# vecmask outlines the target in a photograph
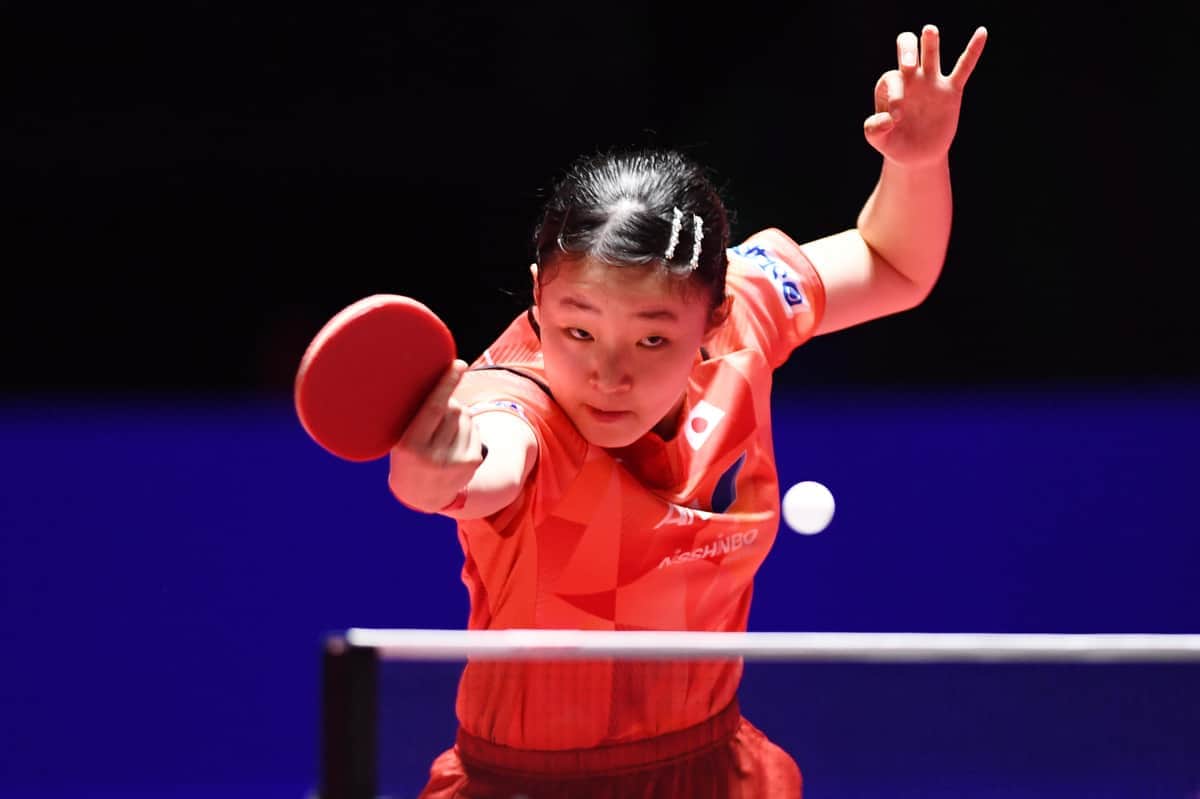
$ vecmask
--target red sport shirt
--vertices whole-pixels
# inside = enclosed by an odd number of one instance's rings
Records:
[[[458,533],[465,557],[462,576],[470,595],[469,629],[699,630],[745,631],[755,574],[774,542],[779,520],[779,496],[770,420],[772,371],[813,334],[825,306],[820,278],[795,242],[778,230],[768,228],[730,250],[726,292],[733,298],[729,319],[696,360],[689,380],[679,432],[666,441],[651,431],[629,447],[611,451],[588,443],[554,401],[543,377],[540,342],[526,315],[519,316],[472,366],[455,395],[476,413],[506,412],[526,420],[538,440],[538,462],[521,496],[508,508],[488,518],[460,522]],[[506,747],[543,750],[588,748],[652,737],[698,724],[726,707],[734,699],[741,674],[741,662],[657,661],[642,663],[607,660],[598,662],[470,662],[463,671],[456,710],[464,731]]]

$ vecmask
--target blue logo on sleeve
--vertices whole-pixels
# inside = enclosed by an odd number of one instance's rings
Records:
[[[472,405],[467,409],[469,415],[473,415],[490,410],[501,410],[510,412],[518,416],[523,419],[527,419],[524,409],[517,403],[507,400],[492,400],[479,402]]]
[[[800,279],[785,263],[777,258],[774,253],[759,245],[742,245],[731,248],[732,252],[760,269],[775,287],[783,303],[788,316],[792,316],[796,309],[811,311],[811,306],[800,286]]]

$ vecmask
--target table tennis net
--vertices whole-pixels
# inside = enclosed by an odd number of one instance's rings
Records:
[[[1192,767],[1200,789],[1200,737],[1177,732],[1200,729],[1200,635],[1132,634],[746,633],[544,630],[389,630],[354,628],[326,637],[322,650],[319,798],[354,799],[418,796],[434,759],[455,744],[459,690],[519,694],[544,736],[535,745],[551,749],[570,748],[581,728],[574,720],[590,718],[617,698],[651,717],[707,675],[732,675],[742,713],[800,762],[807,782],[861,769],[833,750],[833,741],[852,738],[863,751],[891,752],[874,756],[879,770],[911,769],[942,751],[959,769],[980,774],[1004,772],[1017,746],[1026,776],[1054,774],[1058,793],[1069,797],[1068,785],[1120,762],[1144,790],[1149,774],[1185,785]],[[1037,715],[1040,704],[1050,718],[1031,727],[1026,712]],[[1066,734],[1076,741],[1065,754],[1059,741]],[[985,796],[978,784],[954,789]],[[851,718],[865,725],[851,734],[845,723]],[[1020,728],[1021,742],[1003,737]]]

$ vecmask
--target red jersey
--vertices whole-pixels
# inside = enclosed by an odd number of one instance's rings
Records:
[[[666,440],[651,431],[627,448],[608,450],[588,443],[557,404],[543,378],[539,337],[527,315],[519,316],[470,368],[455,395],[475,413],[507,412],[524,419],[538,439],[538,461],[521,496],[511,506],[488,518],[460,522],[458,533],[465,557],[462,576],[470,595],[469,629],[537,628],[541,629],[745,631],[755,574],[775,540],[781,510],[769,412],[772,373],[816,328],[824,309],[824,290],[817,274],[794,240],[771,228],[730,249],[726,289],[732,300],[729,318],[692,366],[678,433]],[[528,749],[576,749],[641,739],[689,727],[717,714],[733,700],[741,674],[741,662],[661,661],[642,663],[607,660],[593,663],[473,662],[464,668],[456,707],[460,723],[469,734],[506,746]]]

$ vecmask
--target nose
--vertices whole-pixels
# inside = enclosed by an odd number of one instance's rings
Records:
[[[589,382],[596,391],[606,394],[618,394],[629,390],[632,385],[632,377],[619,354],[611,351],[603,351],[597,347],[590,365]]]

